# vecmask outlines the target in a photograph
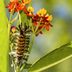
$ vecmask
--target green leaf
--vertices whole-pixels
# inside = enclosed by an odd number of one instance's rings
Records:
[[[0,72],[8,72],[7,66],[8,68],[7,64],[9,63],[7,63],[8,59],[8,30],[7,26],[8,22],[7,20],[5,8],[4,4],[4,0],[0,0]]]
[[[21,20],[22,24],[26,23],[27,21],[27,17],[25,13],[24,15],[24,12],[19,13],[21,14]]]
[[[71,43],[69,46],[70,47],[72,47],[72,40]]]
[[[55,50],[51,52],[45,56],[43,57],[34,64],[29,70],[29,72],[40,72],[55,65],[71,57],[72,57],[72,48],[67,46],[69,45],[69,43],[65,45],[64,45],[59,48],[58,48]]]

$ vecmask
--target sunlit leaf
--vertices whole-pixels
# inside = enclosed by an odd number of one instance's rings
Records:
[[[55,50],[51,52],[42,58],[33,65],[29,70],[31,72],[39,72],[51,67],[61,62],[62,62],[67,59],[71,57],[72,57],[72,48],[67,46],[69,45],[67,44],[63,46],[62,46],[59,48],[58,48]]]
[[[22,24],[26,23],[27,22],[27,18],[26,14],[23,13],[25,12],[21,12],[21,20]]]
[[[8,51],[8,36],[7,23],[7,18],[5,13],[7,13],[5,11],[4,0],[0,0],[0,72],[8,72],[7,69],[8,71],[7,66],[8,68],[7,64],[8,58],[8,53],[7,55]]]

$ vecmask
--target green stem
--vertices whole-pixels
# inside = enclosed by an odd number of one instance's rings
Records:
[[[16,66],[16,68],[15,72],[20,72],[20,67],[18,66]]]
[[[39,22],[35,30],[35,34],[36,33],[40,25],[40,22]]]
[[[31,28],[33,33],[35,34],[34,26],[33,25],[31,17],[29,21],[29,25]]]
[[[9,22],[8,25],[8,37],[10,33],[10,28],[11,26]]]
[[[35,38],[35,34],[32,34],[31,43],[30,42],[29,53],[30,53],[34,42]]]
[[[14,21],[16,21],[18,17],[18,13],[15,18],[10,21],[11,25]]]
[[[19,12],[18,11],[19,21],[21,25],[21,16]]]
[[[32,32],[35,34],[34,28],[32,24]]]
[[[10,13],[10,16],[9,21],[11,21],[13,13]]]
[[[20,69],[20,72],[22,72],[25,66],[25,65],[24,63]]]
[[[40,33],[40,30],[41,32],[43,28],[42,28],[35,33],[38,34]]]
[[[12,16],[14,14],[10,13],[10,17],[8,23],[8,37],[10,32],[10,28],[11,24],[10,26],[11,22]]]

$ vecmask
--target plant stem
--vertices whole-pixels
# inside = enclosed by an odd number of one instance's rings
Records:
[[[11,12],[10,15],[8,23],[8,35],[9,37],[10,29],[11,25],[9,24],[11,24],[12,14]]]
[[[40,30],[41,32],[43,28],[42,28],[35,33],[38,34],[40,33]]]
[[[35,34],[32,34],[31,43],[30,44],[29,53],[30,53],[34,42],[35,38]]]
[[[16,21],[18,17],[18,13],[15,18],[11,20],[10,24],[11,22],[11,24],[15,21]]]
[[[35,32],[35,34],[38,29],[40,25],[40,23],[38,23],[37,28],[36,26]]]
[[[15,72],[20,72],[20,67],[18,66],[16,66],[16,68]]]
[[[19,12],[18,11],[19,19],[20,25],[21,23],[21,16]]]

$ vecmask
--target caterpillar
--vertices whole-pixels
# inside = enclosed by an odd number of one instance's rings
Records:
[[[24,25],[24,28],[21,23],[18,27],[18,30],[20,30],[16,33],[12,35],[12,41],[11,39],[12,43],[11,41],[12,47],[11,45],[12,48],[10,53],[14,62],[19,65],[20,65],[25,62],[27,61],[29,54],[29,47],[30,41],[31,31],[29,27],[29,26]]]

